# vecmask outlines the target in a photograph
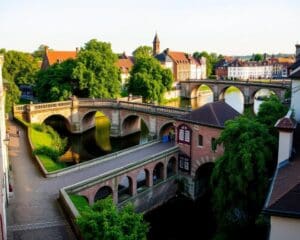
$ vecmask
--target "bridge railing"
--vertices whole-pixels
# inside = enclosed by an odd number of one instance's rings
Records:
[[[123,108],[133,110],[135,110],[147,112],[155,114],[155,113],[160,114],[165,114],[174,116],[177,115],[181,115],[186,114],[190,111],[189,110],[180,108],[169,107],[163,106],[159,106],[151,104],[139,103],[125,102],[121,101],[123,102],[120,102],[120,107]]]
[[[71,107],[72,105],[72,101],[61,101],[63,102],[58,102],[46,103],[30,105],[31,110],[35,110],[48,109],[52,109],[64,107]]]
[[[89,107],[93,106],[98,107],[111,107],[116,106],[118,105],[118,101],[115,99],[110,99],[92,98],[80,98],[79,101],[79,106],[82,107]]]
[[[19,112],[25,112],[27,108],[27,105],[25,104],[21,105],[14,105],[13,107],[13,111],[14,113]]]

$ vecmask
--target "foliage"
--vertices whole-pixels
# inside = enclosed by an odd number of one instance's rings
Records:
[[[110,43],[103,42],[92,39],[84,45],[86,46],[79,51],[78,57],[76,61],[76,65],[73,71],[72,77],[79,80],[79,89],[85,93],[85,97],[108,98],[114,98],[119,96],[121,89],[121,80],[119,70],[115,64],[117,57],[112,51]]]
[[[146,240],[146,234],[148,230],[148,226],[143,220],[142,214],[135,213],[132,205],[128,205],[118,211],[117,207],[114,204],[111,197],[98,201],[90,208],[86,208],[82,211],[80,216],[77,220],[80,230],[85,240]]]
[[[285,116],[288,110],[286,106],[282,104],[277,96],[273,94],[267,99],[259,106],[259,110],[257,116],[258,121],[261,123],[266,125],[270,130],[272,134],[276,136],[277,132],[274,126],[276,124],[277,120]]]
[[[201,51],[203,52],[197,52],[193,53],[193,57],[200,59],[201,57],[205,57],[206,59],[207,76],[210,77],[213,75],[215,75],[215,64],[223,58],[223,56],[222,55],[218,55],[215,53],[210,53],[210,54],[205,51]]]
[[[261,210],[266,194],[268,187],[268,164],[272,159],[272,152],[270,149],[275,139],[270,135],[264,125],[253,119],[246,118],[245,116],[241,116],[225,123],[225,128],[222,132],[220,137],[217,141],[218,144],[223,144],[224,148],[224,154],[216,160],[215,167],[212,174],[213,206],[216,216],[220,228],[229,228],[233,226],[243,228],[247,226],[253,226],[257,217]]]
[[[25,84],[34,84],[35,82],[35,75],[39,68],[39,66],[36,60],[28,53],[21,52],[15,51],[8,51],[4,54],[5,59],[3,67],[3,78],[9,81],[13,82],[18,85]]]
[[[45,48],[49,46],[46,46],[48,45],[42,44],[38,47],[38,49],[33,52],[32,55],[33,57],[39,60],[42,60],[45,53]]]
[[[139,95],[143,96],[144,100],[147,102],[154,102],[156,101],[161,102],[163,99],[163,95],[166,91],[171,89],[172,84],[173,80],[173,76],[170,70],[162,68],[159,62],[155,59],[151,57],[139,57],[136,61],[131,71],[129,80],[128,85],[128,92],[135,95]]]
[[[69,196],[71,200],[77,209],[80,213],[85,210],[86,207],[89,207],[89,204],[87,200],[84,196],[72,194],[69,194]]]
[[[19,89],[16,84],[12,80],[8,80],[5,84],[6,89],[5,106],[5,111],[7,112],[11,112],[14,103],[18,103],[19,99],[20,99],[21,93]]]
[[[152,47],[148,46],[139,46],[138,48],[133,51],[133,55],[135,59],[140,58],[147,57],[151,57],[152,55]]]
[[[60,101],[69,99],[69,97],[79,92],[79,85],[78,81],[72,77],[72,73],[75,66],[75,60],[69,59],[61,63],[57,63],[51,66],[45,70],[41,70],[37,75],[37,80],[35,88],[35,91],[39,100],[44,102],[53,101]]]
[[[112,149],[110,141],[110,122],[109,118],[104,115],[104,114],[100,112],[96,112],[95,119],[95,126],[96,128],[95,133],[95,137],[97,145],[104,151],[110,152]]]
[[[250,60],[253,61],[263,61],[264,59],[264,58],[263,54],[255,53],[257,54],[252,54],[252,56]]]
[[[47,146],[43,146],[38,148],[34,150],[33,149],[33,154],[38,155],[45,155],[52,159],[52,160],[57,161],[58,161],[59,155],[60,155],[58,151],[55,149]]]

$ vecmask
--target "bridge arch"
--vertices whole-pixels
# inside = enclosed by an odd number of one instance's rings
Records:
[[[206,94],[210,94],[212,97],[212,102],[214,98],[214,92],[211,86],[207,84],[200,84],[195,86],[191,89],[190,99],[191,98],[196,98],[203,95],[204,93]]]
[[[146,127],[147,127],[148,131],[150,130],[148,122],[141,116],[140,116],[136,114],[129,114],[124,117],[122,122],[121,125],[121,131],[123,136],[128,135],[141,131],[141,128],[142,120]]]
[[[85,112],[81,117],[80,122],[84,130],[85,131],[95,126],[95,117],[97,112],[99,113],[111,121],[109,117],[103,111],[99,110],[92,109]]]
[[[159,132],[159,136],[160,140],[164,135],[169,135],[170,132],[174,134],[175,132],[175,124],[174,126],[175,121],[169,121],[165,123],[160,127]]]
[[[158,162],[155,166],[153,170],[153,185],[155,185],[164,179],[164,164],[162,162]]]
[[[41,122],[47,125],[49,125],[55,128],[56,130],[65,131],[66,128],[70,133],[71,131],[71,125],[70,120],[63,115],[61,114],[53,114],[51,115],[50,115],[45,118]]]
[[[195,197],[198,198],[209,192],[210,188],[210,180],[212,172],[214,167],[214,163],[212,162],[207,162],[198,167],[198,168],[196,171],[194,180],[195,184]]]
[[[275,92],[267,88],[259,88],[261,89],[257,89],[252,93],[251,97],[251,101],[254,103],[253,108],[254,113],[257,114],[259,109],[260,104],[263,103],[265,97],[270,97],[272,95],[276,95],[280,100],[280,96]]]
[[[126,175],[122,177],[118,185],[118,202],[121,202],[127,199],[131,196],[133,195],[133,183],[132,178]]]
[[[94,199],[94,203],[95,202],[99,200],[103,199],[109,196],[112,196],[113,192],[112,188],[109,186],[104,186],[100,188],[99,188],[95,195]]]
[[[140,170],[137,175],[136,177],[137,191],[138,193],[143,191],[150,186],[150,174],[149,170],[145,168],[145,169]]]
[[[231,85],[229,86],[223,86],[223,87],[219,89],[218,100],[223,100],[233,107],[236,110],[241,113],[243,113],[244,109],[245,99],[245,94],[243,90],[239,87]],[[236,99],[240,98],[240,102]]]
[[[167,178],[168,178],[176,174],[177,170],[177,162],[175,157],[171,157],[168,162],[167,165]]]

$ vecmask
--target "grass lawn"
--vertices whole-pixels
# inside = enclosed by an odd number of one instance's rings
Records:
[[[82,196],[73,194],[69,194],[69,196],[71,200],[79,212],[80,214],[85,207],[89,207],[89,206],[88,202],[86,198]]]
[[[34,150],[35,149],[39,149],[37,148],[44,146],[50,147],[54,144],[52,138],[50,134],[43,132],[38,131],[33,128],[34,127],[29,127],[29,136],[33,145]],[[61,162],[57,162],[53,160],[49,157],[44,155],[39,154],[36,156],[38,156],[46,170],[49,172],[65,168],[66,165],[65,164]]]

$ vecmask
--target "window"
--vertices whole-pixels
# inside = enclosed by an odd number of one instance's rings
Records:
[[[202,135],[198,135],[198,146],[203,146],[203,136]]]
[[[185,155],[181,154],[179,154],[179,169],[186,172],[190,172],[190,168],[191,162],[189,157]]]
[[[178,142],[183,143],[185,143],[190,144],[191,138],[191,130],[188,126],[184,125],[180,125],[178,129]]]
[[[215,152],[217,147],[216,143],[216,139],[214,138],[212,138],[211,141],[211,150]]]

